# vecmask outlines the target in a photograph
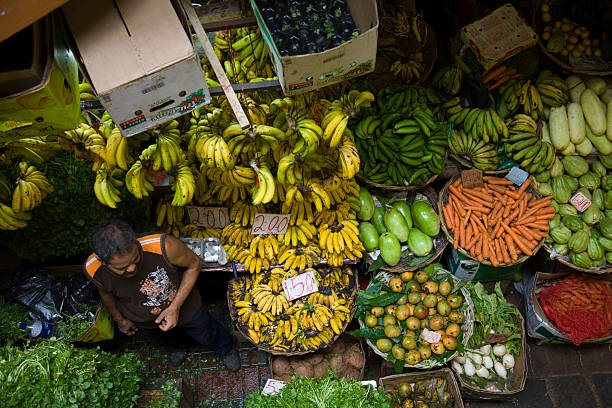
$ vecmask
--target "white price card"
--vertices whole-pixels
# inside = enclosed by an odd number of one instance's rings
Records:
[[[583,193],[579,192],[574,195],[574,196],[570,198],[570,202],[578,211],[583,212],[590,207],[592,203]]]
[[[271,395],[276,393],[281,389],[283,388],[288,384],[285,382],[273,379],[268,379],[262,391],[263,396],[264,395]]]
[[[360,383],[364,386],[371,386],[375,389],[377,388],[377,384],[376,381],[372,380],[365,380]]]
[[[198,226],[208,228],[223,228],[229,224],[229,215],[227,207],[210,207],[188,206],[187,207],[190,222]]]
[[[437,333],[426,328],[424,328],[421,334],[421,339],[431,344],[436,343],[438,343],[441,339],[442,335],[439,333]]]
[[[506,174],[505,178],[511,181],[515,184],[519,186],[520,186],[526,181],[529,176],[529,173],[517,167],[512,167],[508,173]]]
[[[318,291],[318,288],[315,276],[313,271],[308,271],[310,272],[303,273],[283,281],[282,284],[287,300],[291,301],[304,296]]]
[[[290,216],[289,214],[269,214],[257,213],[254,217],[251,234],[255,235],[260,234],[284,234],[287,230],[289,224]]]

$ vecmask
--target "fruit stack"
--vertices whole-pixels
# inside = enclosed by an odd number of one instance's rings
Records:
[[[232,320],[245,337],[259,348],[273,354],[305,354],[328,346],[343,332],[353,315],[354,300],[357,289],[357,276],[350,267],[320,267],[316,269],[309,268],[304,272],[313,272],[318,284],[319,291],[289,302],[283,290],[282,281],[298,275],[297,271],[274,268],[269,271],[246,275],[230,281],[228,289],[228,305]]]
[[[398,276],[381,273],[372,281],[366,290],[358,295],[359,308],[356,315],[359,320],[361,329],[350,333],[364,337],[375,352],[400,369],[405,366],[415,368],[430,368],[444,363],[454,356],[460,343],[466,345],[473,326],[473,307],[467,289],[454,290],[457,281],[438,264],[433,264],[417,272],[405,272]]]

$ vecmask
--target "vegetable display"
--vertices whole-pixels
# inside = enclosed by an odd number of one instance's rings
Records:
[[[458,178],[448,185],[448,199],[446,204],[440,203],[440,211],[447,229],[453,234],[449,236],[449,243],[452,239],[454,249],[460,247],[480,262],[487,261],[494,266],[514,264],[523,257],[532,255],[542,239],[548,236],[548,220],[554,217],[555,208],[551,206],[551,196],[538,199],[526,190],[532,182],[528,179],[519,187],[514,187],[512,182],[504,178],[485,176],[483,188],[464,188],[462,179]]]
[[[359,381],[339,379],[335,381],[333,372],[329,372],[324,378],[316,379],[298,377],[276,393],[272,395],[263,395],[260,390],[250,394],[245,405],[251,408],[279,408],[292,407],[315,408],[323,407],[346,408],[360,407],[365,408],[391,408],[392,406],[389,396],[382,390],[363,386]]]
[[[401,372],[403,366],[421,368],[443,364],[466,342],[465,333],[471,326],[471,306],[464,293],[447,272],[440,270],[441,265],[433,264],[417,272],[404,272],[399,277],[381,273],[373,280],[365,291],[360,291],[356,302],[359,306],[357,314],[361,328],[349,334],[365,337],[369,345],[385,359],[395,364],[396,371]]]
[[[437,377],[428,377],[430,378],[418,380],[414,382],[405,381],[400,383],[390,391],[390,393],[395,402],[397,407],[406,408],[426,407],[431,408],[445,408],[454,406],[454,399],[450,392],[448,382],[445,378]]]
[[[422,260],[426,260],[435,252],[434,240],[440,231],[440,218],[431,205],[426,196],[417,196],[413,202],[409,203],[404,199],[392,199],[385,203],[383,207],[374,207],[372,196],[365,187],[361,187],[360,196],[362,204],[362,210],[358,215],[361,221],[359,225],[359,238],[365,249],[371,253],[378,250],[383,262],[390,266],[396,266],[404,256],[411,254]]]
[[[465,383],[475,388],[495,392],[511,390],[513,385],[515,361],[521,351],[522,331],[518,309],[507,304],[500,287],[500,283],[496,282],[494,293],[489,294],[481,283],[467,285],[472,300],[474,304],[474,330],[463,353],[458,354],[452,361],[452,367]]]
[[[612,176],[607,174],[609,170],[605,165],[612,167],[605,155],[600,157],[589,166],[586,160],[579,156],[566,156],[559,160],[559,164],[554,166],[549,174],[540,174],[533,177],[535,187],[541,194],[550,193],[554,196],[551,203],[556,209],[556,215],[549,221],[550,235],[546,240],[549,250],[554,250],[554,255],[580,268],[591,269],[608,268],[612,261]],[[587,208],[583,207],[580,212],[571,202],[578,193],[592,203]],[[548,181],[537,182],[537,180],[546,180],[542,176],[549,177]]]
[[[285,2],[269,0],[258,0],[257,2],[266,25],[270,30],[279,53],[283,56],[308,54],[320,52],[336,47],[359,35],[358,31],[345,0],[328,0],[315,2],[294,0]]]
[[[546,315],[562,332],[568,336],[575,345],[579,345],[586,340],[605,337],[609,336],[612,331],[612,287],[608,280],[584,274],[571,274],[563,279],[541,289],[537,294],[540,304]]]
[[[29,309],[21,304],[15,303],[5,303],[0,306],[0,345],[11,345],[25,334],[23,331],[19,329],[19,323],[24,322],[29,323],[28,312],[29,314]]]

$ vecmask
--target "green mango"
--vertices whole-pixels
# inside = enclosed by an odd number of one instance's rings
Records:
[[[433,209],[428,200],[415,200],[411,206],[411,214],[414,225],[424,233],[434,238],[440,232],[440,219],[437,213]]]
[[[374,212],[374,202],[372,197],[369,191],[366,188],[362,187],[360,189],[359,195],[361,206],[359,213],[357,214],[359,219],[363,221],[368,221],[371,219]]]
[[[413,222],[411,214],[410,206],[404,201],[400,200],[396,201],[395,201],[391,204],[393,208],[400,212],[403,216],[405,218],[406,224],[408,228],[412,228],[413,226]]]
[[[384,223],[389,232],[393,233],[401,243],[408,241],[408,235],[410,230],[407,225],[405,219],[400,212],[393,208],[389,208],[385,211],[384,218]]]
[[[433,248],[433,242],[430,236],[424,233],[418,228],[415,227],[410,230],[408,241],[408,245],[411,251],[417,256],[424,256],[430,253]]]
[[[359,238],[365,249],[369,252],[376,250],[378,248],[379,240],[379,236],[375,227],[369,222],[361,222],[359,225]]]
[[[401,258],[401,246],[396,236],[390,232],[386,232],[380,235],[379,240],[378,246],[380,250],[381,255],[384,261],[390,266],[394,266],[398,264]]]
[[[380,235],[387,231],[387,229],[384,223],[384,209],[381,207],[375,207],[373,215],[370,221],[374,225],[376,229],[378,234]]]

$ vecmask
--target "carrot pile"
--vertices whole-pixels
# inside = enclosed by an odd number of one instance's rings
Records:
[[[548,220],[555,216],[555,208],[550,205],[553,195],[538,199],[526,191],[531,182],[529,178],[517,189],[511,181],[504,178],[484,176],[484,187],[470,189],[464,188],[460,177],[450,185],[448,203],[443,206],[443,216],[447,227],[453,234],[453,245],[455,249],[462,248],[479,261],[487,260],[495,267],[501,264],[511,264],[517,262],[521,253],[530,257],[540,241],[548,236]]]
[[[578,346],[585,340],[610,336],[612,332],[612,289],[609,281],[596,277],[575,273],[569,275],[564,279],[550,286],[543,288],[538,294],[539,301],[545,313],[550,320]]]
[[[500,65],[489,70],[483,72],[481,76],[482,82],[488,90],[492,90],[499,87],[510,80],[520,78],[521,74],[513,68],[504,65]]]

